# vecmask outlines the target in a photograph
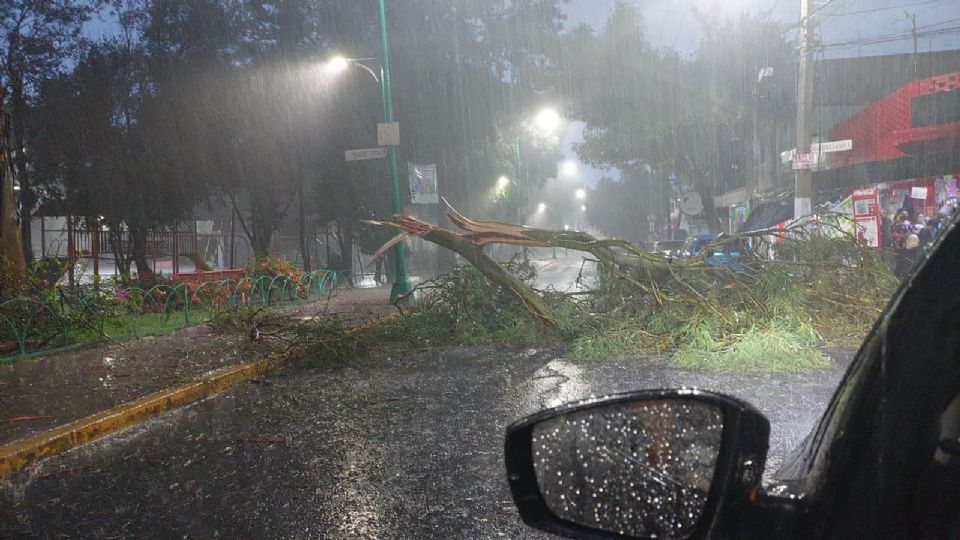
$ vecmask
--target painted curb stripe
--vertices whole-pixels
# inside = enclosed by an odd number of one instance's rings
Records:
[[[297,357],[304,351],[298,347],[281,353],[275,353],[261,359],[217,370],[188,383],[159,391],[67,424],[0,447],[0,481],[13,473],[47,458],[156,417],[166,412],[192,404],[259,375],[271,368],[280,366]]]

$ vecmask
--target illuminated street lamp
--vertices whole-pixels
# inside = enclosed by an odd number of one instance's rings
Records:
[[[510,184],[510,179],[505,176],[500,176],[497,180],[495,184],[494,193],[496,197],[505,197],[508,188]]]
[[[363,70],[367,73],[379,84],[381,83],[381,77],[368,65],[364,62],[374,62],[379,59],[373,57],[365,58],[347,58],[341,55],[335,55],[320,65],[320,69],[325,72],[332,75],[338,75],[342,73],[352,66],[357,67]],[[381,74],[383,70],[380,66]]]
[[[575,195],[577,199],[583,201],[586,197],[586,191],[582,188],[580,188],[576,190]]]
[[[379,75],[370,67],[363,62],[375,60],[377,58],[365,58],[351,59],[340,56],[334,56],[322,66],[332,73],[343,72],[349,65],[361,68],[374,78],[380,85],[385,125],[394,123],[387,26],[385,0],[377,0],[378,7],[381,53],[379,65]],[[399,242],[394,246],[395,254],[395,277],[390,296],[391,303],[396,302],[400,297],[410,300],[408,295],[413,289],[407,278],[403,242]],[[387,158],[391,181],[390,190],[392,210],[394,214],[402,214],[403,208],[400,188],[397,144],[387,145]]]
[[[545,212],[547,208],[547,206],[544,202],[540,202],[542,203],[539,203],[537,209],[537,213],[540,214]]]
[[[564,175],[569,176],[574,176],[577,171],[577,166],[575,162],[567,160],[563,163],[561,167],[561,171]]]
[[[339,73],[347,69],[350,64],[350,60],[342,56],[338,55],[328,60],[324,66],[327,70],[333,73]]]
[[[554,108],[544,108],[537,114],[536,121],[537,127],[543,131],[552,131],[559,127],[561,120],[559,113]]]

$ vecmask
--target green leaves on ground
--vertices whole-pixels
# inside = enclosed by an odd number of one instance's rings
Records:
[[[877,251],[864,247],[846,237],[809,236],[789,239],[769,247],[774,253],[774,260],[748,255],[740,261],[751,269],[746,274],[720,270],[678,273],[659,277],[632,275],[623,269],[601,268],[595,294],[575,297],[550,291],[540,293],[557,315],[559,331],[548,335],[536,326],[529,312],[510,295],[493,285],[472,267],[461,267],[421,288],[422,296],[414,311],[387,324],[379,338],[419,347],[449,344],[519,346],[549,342],[569,342],[569,357],[584,359],[657,356],[666,357],[679,368],[698,369],[795,371],[829,366],[829,359],[818,349],[826,343],[859,341],[882,310],[897,283]],[[533,280],[529,268],[514,267],[527,284]]]

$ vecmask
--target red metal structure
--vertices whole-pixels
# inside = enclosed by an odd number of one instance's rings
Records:
[[[845,121],[838,124],[828,132],[828,140],[852,139],[854,148],[850,151],[830,155],[830,168],[839,168],[864,163],[884,161],[936,152],[948,152],[960,150],[960,73],[949,73],[942,75],[913,81],[871,104]]]

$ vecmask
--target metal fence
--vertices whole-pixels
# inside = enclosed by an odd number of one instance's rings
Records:
[[[338,274],[330,269],[302,273],[294,279],[287,275],[250,277],[209,281],[198,283],[161,284],[148,288],[135,287],[115,288],[96,287],[80,288],[53,288],[36,297],[21,296],[0,302],[0,342],[15,342],[16,354],[0,357],[4,360],[45,352],[81,341],[84,332],[117,338],[133,337],[196,323],[198,312],[209,313],[219,309],[249,305],[265,306],[302,303],[317,300],[337,285]]]

